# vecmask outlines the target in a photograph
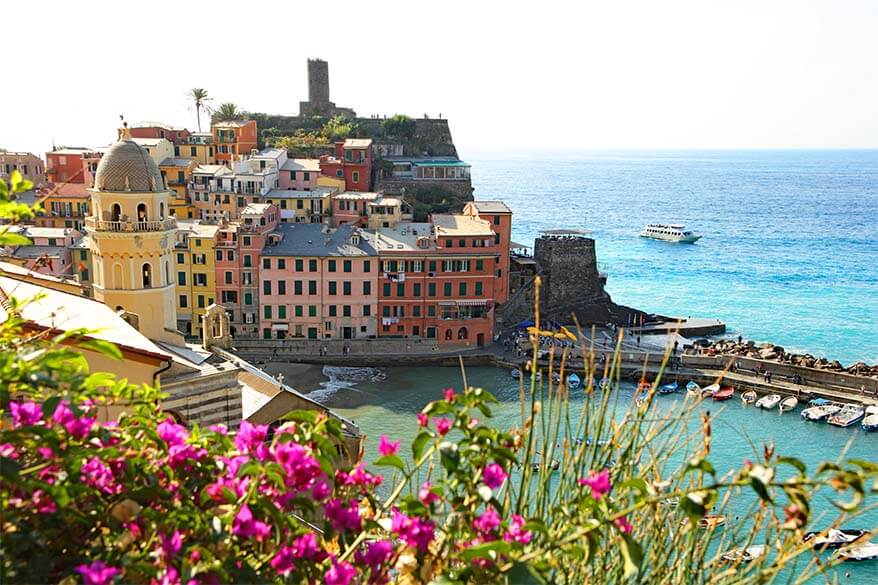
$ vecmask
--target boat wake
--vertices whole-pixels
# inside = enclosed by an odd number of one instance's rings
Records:
[[[349,389],[353,391],[362,392],[355,387],[360,382],[381,382],[388,376],[382,368],[362,367],[346,367],[325,365],[322,372],[329,380],[320,383],[320,387],[309,393],[308,397],[319,402],[324,402],[341,390]]]

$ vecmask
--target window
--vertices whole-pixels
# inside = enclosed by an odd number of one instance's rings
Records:
[[[267,280],[263,282],[263,294],[269,295],[272,294],[272,288],[271,281]]]
[[[145,288],[150,288],[152,279],[151,276],[151,263],[144,263],[142,266],[142,286]]]
[[[386,317],[390,317],[390,307],[386,305],[382,307],[382,316]]]
[[[500,217],[501,216],[497,215],[493,217],[493,224],[496,225],[500,225],[501,221]]]
[[[421,295],[421,283],[414,283],[413,286],[413,296],[416,297],[420,297]]]
[[[434,273],[436,272],[436,262],[435,260],[431,260],[430,262],[429,260],[429,272]]]
[[[351,306],[349,305],[343,305],[342,309],[343,309],[342,313],[343,317],[351,317]]]
[[[317,339],[317,328],[315,327],[309,327],[308,330],[308,339]]]
[[[362,308],[363,316],[371,316],[371,305],[365,304],[367,305],[363,305],[363,310]]]
[[[190,156],[194,156],[193,157],[197,156],[197,151],[195,146],[191,146],[190,149]]]
[[[363,266],[363,268],[364,272],[369,273],[371,270],[371,261],[369,260],[365,260]]]
[[[366,295],[370,295],[371,293],[371,282],[369,281],[365,281],[361,284],[363,284],[363,294]]]
[[[428,296],[433,297],[437,296],[436,295],[436,283],[428,283]]]
[[[245,201],[243,197],[237,197],[237,206],[240,208],[245,206]]]
[[[343,271],[347,273],[351,272],[352,268],[352,264],[351,260],[344,260],[343,263]]]
[[[328,271],[331,272],[335,272],[336,270],[336,262],[334,259],[330,259],[329,261],[328,259]]]
[[[452,294],[452,283],[448,282],[447,282],[445,283],[444,284],[444,296],[451,296]]]
[[[328,310],[329,308],[329,316],[332,317],[336,317],[337,315],[337,309],[336,305],[329,305]]]
[[[391,293],[391,287],[390,283],[384,283],[383,286],[383,296],[386,297],[390,297]]]
[[[278,284],[278,290],[277,294],[280,295],[285,295],[286,293],[286,281],[284,280],[279,280],[277,284]]]
[[[300,272],[304,271],[303,266],[303,259],[295,259],[295,271]]]
[[[308,294],[311,295],[316,295],[317,293],[317,281],[311,280],[309,281],[308,282]]]
[[[296,201],[297,207],[296,205],[297,209],[303,209],[304,207],[304,201],[301,199],[297,199]]]
[[[404,297],[405,295],[405,284],[403,283],[398,283],[397,286],[397,296],[400,297]]]
[[[235,257],[234,251],[232,250],[228,250],[227,253],[227,261],[231,262],[234,261]]]
[[[188,304],[188,299],[187,295],[180,295],[179,298],[179,306],[182,308],[187,308]]]
[[[466,240],[462,239],[461,238],[458,242],[458,247],[462,248],[466,247]]]
[[[475,267],[476,271],[483,271],[484,269],[484,264],[483,260],[476,260]]]
[[[479,282],[475,282],[475,296],[479,297],[483,295],[483,283]]]
[[[205,299],[203,295],[198,295],[197,300],[197,304],[198,308],[205,308]],[[230,318],[231,320],[231,315]]]
[[[448,248],[454,247],[453,246],[453,241],[449,239],[445,240],[445,247]]]
[[[246,267],[252,267],[252,260],[250,255],[244,255],[243,258],[243,266]]]
[[[426,330],[427,338],[436,338],[436,328],[434,327],[428,327]]]
[[[297,295],[302,295],[303,293],[302,281],[298,280],[294,281],[294,294]]]
[[[285,305],[281,305],[279,306],[278,307],[278,318],[281,319],[286,319],[286,307]]]
[[[280,257],[277,261],[278,264],[277,267],[280,270],[285,270],[286,268],[285,263],[285,259]]]
[[[222,303],[237,303],[237,291],[226,290],[221,292]]]
[[[415,305],[414,307],[413,305],[413,314],[412,312],[413,317],[420,317],[421,315],[421,308],[419,305]]]
[[[427,313],[428,317],[435,317],[436,313],[436,307],[433,305],[428,305],[427,309]]]
[[[308,316],[311,317],[316,317],[317,313],[317,309],[316,305],[309,305],[308,310]]]
[[[263,261],[263,269],[270,269],[271,267],[271,262],[270,258],[264,258]]]
[[[244,294],[244,304],[247,305],[252,305],[252,293],[249,293],[249,292]]]
[[[343,177],[343,172],[341,169],[337,169],[339,170],[336,170],[336,176],[339,177]]]
[[[352,182],[357,184],[360,180],[360,173],[357,171],[353,171],[352,174]]]
[[[177,263],[182,265],[185,261],[185,255],[182,253],[178,253],[177,256]],[[83,256],[81,259],[85,259]]]
[[[263,309],[264,313],[264,318],[267,319],[271,319],[272,317],[272,309],[271,305],[265,305]]]
[[[184,272],[178,272],[178,285],[183,286],[187,285],[186,284],[186,273]]]
[[[328,286],[328,294],[331,295],[336,295],[337,293],[337,282],[335,281],[329,281]]]
[[[344,281],[343,284],[343,295],[348,296],[352,295],[351,294],[351,282],[349,281]]]
[[[221,250],[217,250],[216,253],[216,260],[221,261],[222,261],[223,257],[222,252]]]
[[[309,272],[317,272],[317,260],[315,259],[310,259],[309,262]]]
[[[302,176],[303,181],[309,181],[310,179],[310,172],[307,171],[303,171]]]
[[[266,339],[271,339],[271,329],[269,328],[263,328],[263,338]]]
[[[495,234],[494,239],[495,244],[499,244],[500,242],[500,234]]]
[[[464,297],[466,296],[467,292],[467,284],[466,282],[463,282],[459,283],[459,296]]]
[[[294,313],[295,317],[302,317],[303,315],[303,306],[301,305],[295,305],[294,309]]]

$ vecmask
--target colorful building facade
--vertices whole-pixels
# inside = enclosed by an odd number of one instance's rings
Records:
[[[250,154],[252,150],[257,148],[257,125],[255,120],[238,120],[234,121],[217,122],[212,125],[212,130],[215,158],[220,164],[230,163],[235,157],[246,154]]]
[[[215,239],[220,226],[216,224],[210,224],[195,220],[186,220],[178,219],[178,227],[174,248],[174,267],[176,283],[176,308],[178,329],[187,336],[198,336],[200,332],[200,320],[207,308],[214,303],[217,297],[216,282],[216,252]]]
[[[336,142],[334,156],[325,155],[320,158],[321,173],[328,176],[345,179],[345,191],[369,191],[371,186],[372,160],[372,139],[350,138],[342,142]]]
[[[16,170],[21,174],[23,178],[32,182],[35,188],[42,188],[47,181],[45,164],[41,158],[29,152],[20,152],[0,151],[0,179],[8,180],[11,173]]]

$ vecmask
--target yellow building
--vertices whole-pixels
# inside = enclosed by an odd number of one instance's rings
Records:
[[[264,202],[276,205],[280,211],[281,223],[322,223],[331,216],[332,196],[337,192],[335,188],[329,187],[318,187],[309,191],[286,189],[274,189],[268,192]]]
[[[216,161],[212,133],[191,133],[186,139],[178,144],[174,148],[174,154],[175,158],[185,158],[193,160],[202,165],[213,165]]]
[[[195,208],[190,198],[189,187],[193,170],[199,165],[195,160],[186,158],[165,158],[158,166],[167,187],[175,193],[170,205],[171,214],[179,219],[190,219],[195,217]]]
[[[198,336],[200,331],[200,320],[206,308],[213,304],[216,298],[215,265],[215,237],[220,225],[207,223],[197,220],[178,220],[178,228],[175,244],[174,276],[176,284],[176,300],[177,328],[187,336]]]

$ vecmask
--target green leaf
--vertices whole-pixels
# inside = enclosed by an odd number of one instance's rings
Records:
[[[101,339],[91,338],[78,343],[80,348],[94,351],[117,360],[122,360],[123,356],[122,353],[116,345],[110,342]]]
[[[459,467],[460,459],[460,454],[456,445],[447,441],[440,444],[439,451],[440,449],[440,461],[447,472],[451,473]]]
[[[711,475],[715,475],[715,470],[711,463],[707,459],[699,458],[694,458],[689,460],[687,464],[687,470],[691,470],[698,469],[702,471]]]
[[[61,396],[56,394],[50,397],[43,402],[42,407],[43,412],[45,417],[49,417],[53,415],[59,402],[61,401]]]
[[[768,491],[768,486],[773,478],[774,474],[774,470],[770,468],[760,465],[754,465],[748,473],[753,489],[763,501],[774,502]]]
[[[639,572],[643,559],[642,547],[627,534],[622,536],[621,551],[624,561],[624,577],[629,578]]]
[[[374,466],[395,467],[405,474],[405,466],[403,460],[399,456],[391,454],[383,456],[374,462]]]
[[[20,467],[17,462],[10,458],[2,457],[0,460],[0,477],[1,477],[14,484],[18,482],[19,477]]]
[[[790,465],[796,468],[801,474],[805,474],[807,470],[806,465],[802,461],[798,459],[793,457],[782,456],[778,458],[778,464],[785,464]]]
[[[509,584],[534,583],[544,585],[549,582],[541,576],[530,563],[516,563],[511,570],[506,573]]]
[[[499,540],[485,543],[465,549],[461,552],[461,556],[464,560],[469,561],[478,558],[488,558],[495,559],[498,554],[503,554],[508,553],[510,549],[510,544]]]
[[[420,431],[412,443],[413,460],[416,462],[422,457],[427,444],[431,438],[431,435],[425,431]]]

